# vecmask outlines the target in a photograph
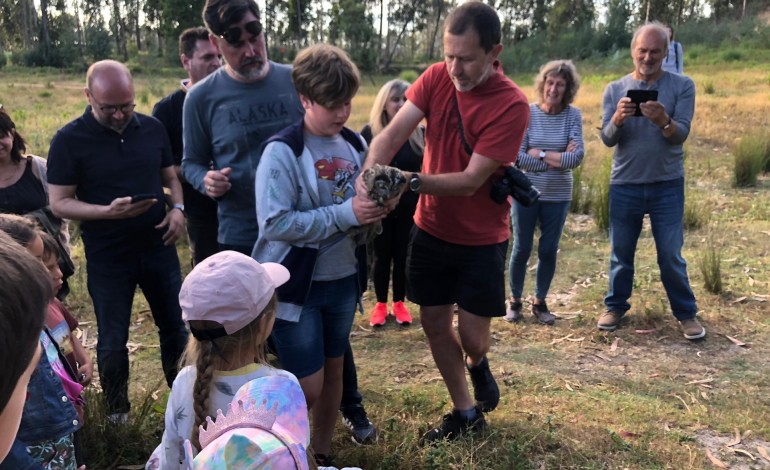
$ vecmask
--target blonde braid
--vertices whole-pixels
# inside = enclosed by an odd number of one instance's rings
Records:
[[[200,449],[199,434],[199,426],[203,424],[209,414],[210,392],[211,384],[215,367],[214,361],[212,361],[212,355],[213,343],[210,341],[202,341],[198,343],[199,352],[195,366],[197,375],[193,390],[193,397],[195,417],[191,438],[191,442],[196,448]]]

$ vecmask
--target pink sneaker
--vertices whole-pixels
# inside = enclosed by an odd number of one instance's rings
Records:
[[[407,325],[411,324],[413,320],[408,310],[402,301],[397,301],[399,302],[394,302],[392,307],[393,313],[396,318],[397,323],[403,325]]]
[[[381,326],[385,324],[388,313],[388,309],[386,303],[377,302],[371,313],[370,324],[372,326]]]

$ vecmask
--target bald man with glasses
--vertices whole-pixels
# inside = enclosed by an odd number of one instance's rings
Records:
[[[58,131],[51,143],[48,159],[48,177],[51,209],[58,216],[79,221],[87,262],[88,288],[94,307],[98,331],[97,357],[100,379],[107,403],[108,418],[115,422],[126,422],[130,404],[128,397],[129,363],[127,345],[134,296],[137,286],[142,289],[159,332],[161,358],[167,384],[172,384],[177,372],[177,364],[186,344],[187,336],[178,301],[181,284],[181,272],[175,244],[185,227],[182,189],[174,171],[171,148],[164,126],[154,118],[135,112],[135,95],[132,77],[128,69],[119,62],[107,60],[93,63],[87,73],[85,94],[89,104],[82,115]],[[164,187],[170,191],[169,207],[165,207]]]

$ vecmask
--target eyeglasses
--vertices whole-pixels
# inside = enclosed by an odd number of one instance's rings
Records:
[[[93,93],[89,90],[89,94],[92,100],[97,104],[99,109],[106,115],[112,115],[116,113],[119,109],[123,115],[131,113],[135,109],[136,105],[135,103],[128,103],[120,105],[102,105],[93,97]]]
[[[263,29],[261,24],[258,20],[254,20],[243,25],[243,29],[239,26],[234,26],[229,28],[221,35],[218,36],[223,39],[232,46],[237,47],[242,46],[241,38],[243,30],[252,35],[253,36],[257,36],[261,33]]]

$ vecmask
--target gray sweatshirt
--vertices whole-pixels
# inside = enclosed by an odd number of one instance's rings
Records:
[[[613,164],[611,176],[611,184],[639,184],[673,180],[684,176],[684,157],[683,144],[688,137],[694,112],[695,98],[695,87],[693,81],[687,76],[666,72],[649,87],[645,81],[636,80],[629,74],[608,85],[604,92],[601,140],[609,147],[614,147]],[[666,112],[676,123],[676,132],[667,139],[660,128],[645,117],[627,117],[620,129],[611,121],[618,102],[631,89],[658,90],[658,101],[664,105]]]

